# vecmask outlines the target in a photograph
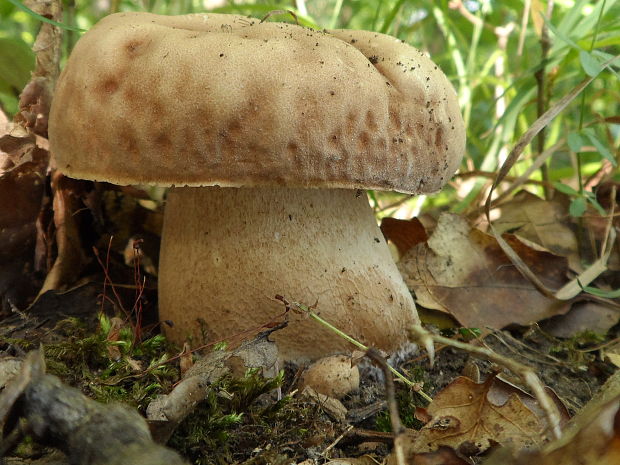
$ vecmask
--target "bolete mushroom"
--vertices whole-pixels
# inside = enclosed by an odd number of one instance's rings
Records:
[[[389,253],[363,189],[393,190],[408,193],[437,192],[456,170],[464,151],[464,126],[452,86],[438,67],[423,53],[390,36],[366,31],[342,30],[319,31],[287,23],[267,22],[235,15],[204,14],[161,16],[145,13],[119,13],[104,18],[78,41],[58,82],[49,121],[50,146],[58,168],[69,176],[114,183],[173,186],[166,203],[159,275],[159,317],[175,324],[165,332],[175,341],[223,338],[268,322],[284,310],[276,295],[312,306],[327,320],[364,343],[391,351],[407,338],[407,327],[419,323],[415,305]],[[311,359],[351,348],[347,342],[304,316],[294,316],[290,326],[274,335],[284,359]]]

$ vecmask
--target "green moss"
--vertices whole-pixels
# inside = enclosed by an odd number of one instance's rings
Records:
[[[235,379],[229,377],[221,380],[211,388],[208,396],[184,422],[177,428],[168,445],[176,449],[196,465],[215,465],[236,463],[251,459],[248,463],[274,463],[273,451],[279,451],[282,444],[299,444],[300,451],[303,447],[301,444],[308,435],[318,417],[318,409],[315,405],[299,403],[287,397],[279,401],[260,397],[280,386],[283,379],[283,373],[272,379],[264,379],[257,370],[249,370],[243,378]]]
[[[177,368],[167,362],[169,347],[164,337],[160,335],[141,341],[136,341],[130,327],[121,328],[117,337],[109,338],[111,326],[110,320],[104,316],[100,316],[98,329],[91,334],[79,320],[69,319],[61,321],[55,329],[56,334],[65,337],[58,342],[44,346],[48,373],[58,375],[64,382],[79,388],[88,396],[103,402],[117,401],[123,402],[142,410],[146,407],[152,398],[161,393],[168,392],[179,377]]]

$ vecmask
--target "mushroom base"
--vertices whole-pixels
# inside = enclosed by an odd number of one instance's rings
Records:
[[[284,307],[274,296],[282,294],[288,301],[313,305],[322,317],[362,343],[387,350],[394,350],[407,339],[407,329],[419,321],[413,300],[396,267],[365,195],[353,190],[323,189],[186,187],[170,190],[167,202],[160,260],[159,295],[160,319],[173,321],[173,327],[165,327],[166,336],[179,344],[190,338],[193,346],[224,338],[232,338],[242,332],[265,325],[283,313]],[[289,326],[273,334],[282,358],[298,360],[311,359],[352,349],[351,344],[304,315],[289,314]]]

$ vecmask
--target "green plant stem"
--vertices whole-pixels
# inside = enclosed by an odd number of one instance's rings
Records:
[[[351,337],[322,318],[319,315],[312,311],[306,306],[299,304],[295,304],[308,314],[313,319],[326,327],[358,348],[364,351],[368,351],[370,348]],[[391,366],[389,366],[390,371],[397,377],[411,388],[415,389],[415,384]],[[431,403],[432,398],[422,390],[417,391],[417,393],[427,401]]]
[[[536,71],[535,76],[537,83],[537,117],[539,118],[544,114],[547,109],[547,102],[546,73],[546,68],[549,52],[551,45],[547,23],[545,22],[542,28],[540,41],[541,47],[541,60],[539,69]],[[548,166],[545,162],[540,168],[542,181],[546,183],[543,187],[544,196],[546,200],[550,200],[551,194],[548,186],[549,178]],[[546,135],[546,131],[544,127],[537,136],[537,151],[539,155],[544,152]],[[553,8],[553,0],[548,1],[546,16],[550,21]]]

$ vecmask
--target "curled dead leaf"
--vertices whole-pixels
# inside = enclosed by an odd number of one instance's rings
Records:
[[[544,422],[539,419],[536,414],[525,405],[518,394],[513,392],[506,397],[491,395],[498,388],[493,386],[498,382],[495,376],[491,376],[483,383],[478,384],[465,377],[458,377],[435,396],[432,403],[425,409],[417,409],[415,417],[427,421],[422,430],[410,432],[409,450],[414,453],[424,453],[436,450],[441,446],[448,446],[456,450],[466,445],[469,455],[476,455],[485,451],[494,443],[509,444],[517,448],[530,447],[543,439]]]
[[[525,451],[515,454],[509,450],[502,449],[497,451],[486,461],[484,465],[559,465],[617,465],[620,461],[620,398],[616,397],[610,401],[588,408],[572,421],[575,427],[561,438],[536,451]]]
[[[464,218],[451,214],[442,214],[429,240],[412,248],[400,261],[399,268],[409,288],[414,291],[419,304],[427,308],[445,311],[452,315],[464,326],[501,328],[511,324],[527,325],[545,318],[565,312],[568,308],[568,303],[542,295],[516,268],[504,253],[494,237],[476,229],[472,229]],[[513,236],[506,235],[505,239],[546,285],[552,288],[559,288],[566,282],[567,260],[547,252],[536,250],[526,245]]]
[[[503,203],[497,207],[500,211],[500,217],[493,222],[495,229],[501,234],[509,232],[541,246],[556,255],[568,258],[572,270],[582,271],[577,240],[568,211],[569,205],[569,199],[559,192],[552,201],[542,199],[526,191],[519,191],[510,201]]]
[[[425,228],[418,218],[414,218],[407,220],[398,219],[396,218],[386,217],[381,220],[381,224],[380,228],[384,236],[395,245],[401,257],[413,247],[418,244],[427,240],[428,236]]]

